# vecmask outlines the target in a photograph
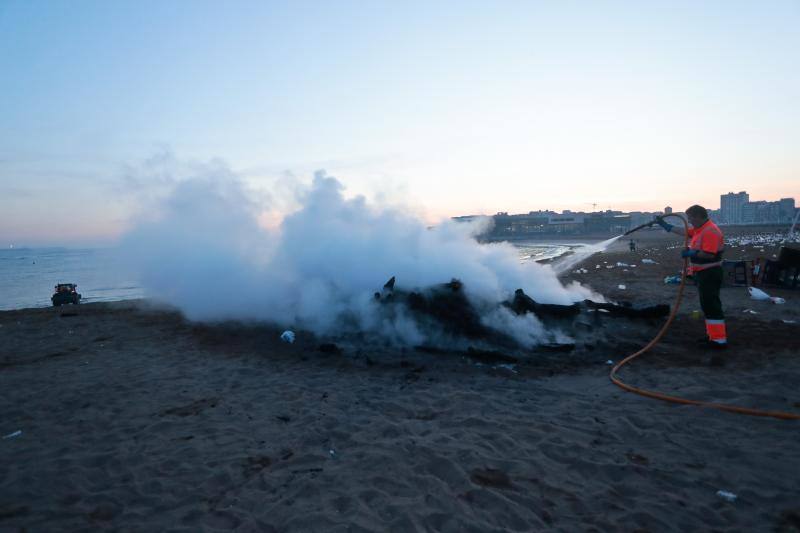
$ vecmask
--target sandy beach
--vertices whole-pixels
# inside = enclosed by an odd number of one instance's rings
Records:
[[[0,312],[0,522],[0,531],[550,531],[800,531],[800,424],[659,402],[621,391],[608,380],[609,365],[648,342],[662,321],[597,317],[574,350],[510,355],[505,361],[470,352],[430,352],[341,345],[299,330],[295,344],[280,342],[280,329],[262,324],[195,324],[146,300]],[[688,286],[681,312],[661,344],[621,372],[627,382],[692,398],[800,413],[800,291],[764,289],[787,300],[783,305],[752,301],[742,286],[722,289],[731,345],[718,365],[694,341],[704,333],[694,286]],[[679,270],[678,240],[650,233],[640,239],[638,252],[629,252],[625,241],[579,265],[588,273],[568,272],[563,279],[585,283],[608,298],[637,304],[672,303],[677,286],[661,281]],[[732,248],[726,258],[772,256],[778,248],[750,246]],[[718,495],[720,489],[737,495],[733,502]]]

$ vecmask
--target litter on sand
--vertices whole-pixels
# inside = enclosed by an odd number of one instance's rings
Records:
[[[644,258],[640,261],[644,264],[657,264],[656,261],[653,260],[648,258]]]
[[[280,338],[285,342],[290,344],[294,343],[295,339],[295,334],[293,331],[287,330],[281,334]]]
[[[716,493],[717,496],[729,502],[733,502],[737,500],[737,495],[731,492],[723,490],[718,490]]]
[[[760,314],[756,311],[751,309],[746,309],[742,311],[744,312],[742,313],[753,314]]]
[[[753,287],[748,287],[748,291],[750,295],[751,299],[759,301],[766,301],[768,300],[775,304],[785,304],[786,300],[780,297],[771,297],[765,292],[760,289]]]
[[[22,435],[22,431],[20,430],[16,430],[18,431],[15,431],[2,437],[2,439],[8,439],[15,438]]]
[[[782,322],[786,324],[795,324],[796,322],[796,320],[783,319]]]
[[[750,295],[751,299],[759,301],[764,301],[770,299],[770,296],[765,292],[760,289],[753,287],[748,287],[747,289]]]
[[[619,284],[617,289],[624,290],[626,289],[626,285],[622,284]]]
[[[680,276],[666,276],[664,279],[664,284],[680,284],[681,278]]]

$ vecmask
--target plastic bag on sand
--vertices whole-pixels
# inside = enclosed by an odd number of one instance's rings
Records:
[[[626,289],[626,285],[622,284],[619,284],[617,289],[624,290]]]
[[[282,333],[280,337],[283,341],[288,343],[291,344],[295,341],[295,334],[293,331],[287,330]]]
[[[770,299],[769,295],[763,291],[757,288],[753,287],[748,287],[748,291],[750,295],[751,299],[755,300],[764,301]]]

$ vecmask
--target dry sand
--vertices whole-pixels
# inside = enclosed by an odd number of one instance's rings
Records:
[[[262,325],[197,325],[143,302],[82,305],[75,309],[31,309],[0,313],[0,434],[23,433],[0,441],[0,530],[265,531],[800,531],[800,424],[664,403],[626,393],[609,383],[607,359],[617,360],[647,341],[659,324],[601,317],[587,327],[593,333],[572,352],[535,354],[511,369],[456,354],[349,347],[340,353],[317,349],[325,340],[300,332],[293,346],[278,341],[280,330]],[[800,292],[770,290],[788,300],[784,306],[749,301],[742,288],[723,289],[732,345],[722,366],[709,365],[710,354],[694,347],[704,327],[688,313],[697,308],[695,288],[690,287],[680,316],[662,344],[622,373],[628,382],[698,398],[800,412]],[[610,297],[643,303],[670,302],[676,289],[660,280],[678,269],[676,242],[654,237],[635,255],[618,248],[584,263],[590,274],[569,274]],[[604,261],[636,263],[636,268],[593,269]],[[738,495],[732,503],[715,495],[721,489]],[[641,258],[653,258],[658,265],[642,265]]]

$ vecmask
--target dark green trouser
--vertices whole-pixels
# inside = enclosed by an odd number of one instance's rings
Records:
[[[720,291],[723,279],[723,270],[721,266],[717,266],[696,272],[694,276],[697,282],[700,304],[706,319],[716,320],[720,320],[724,319],[723,311],[720,296]]]

